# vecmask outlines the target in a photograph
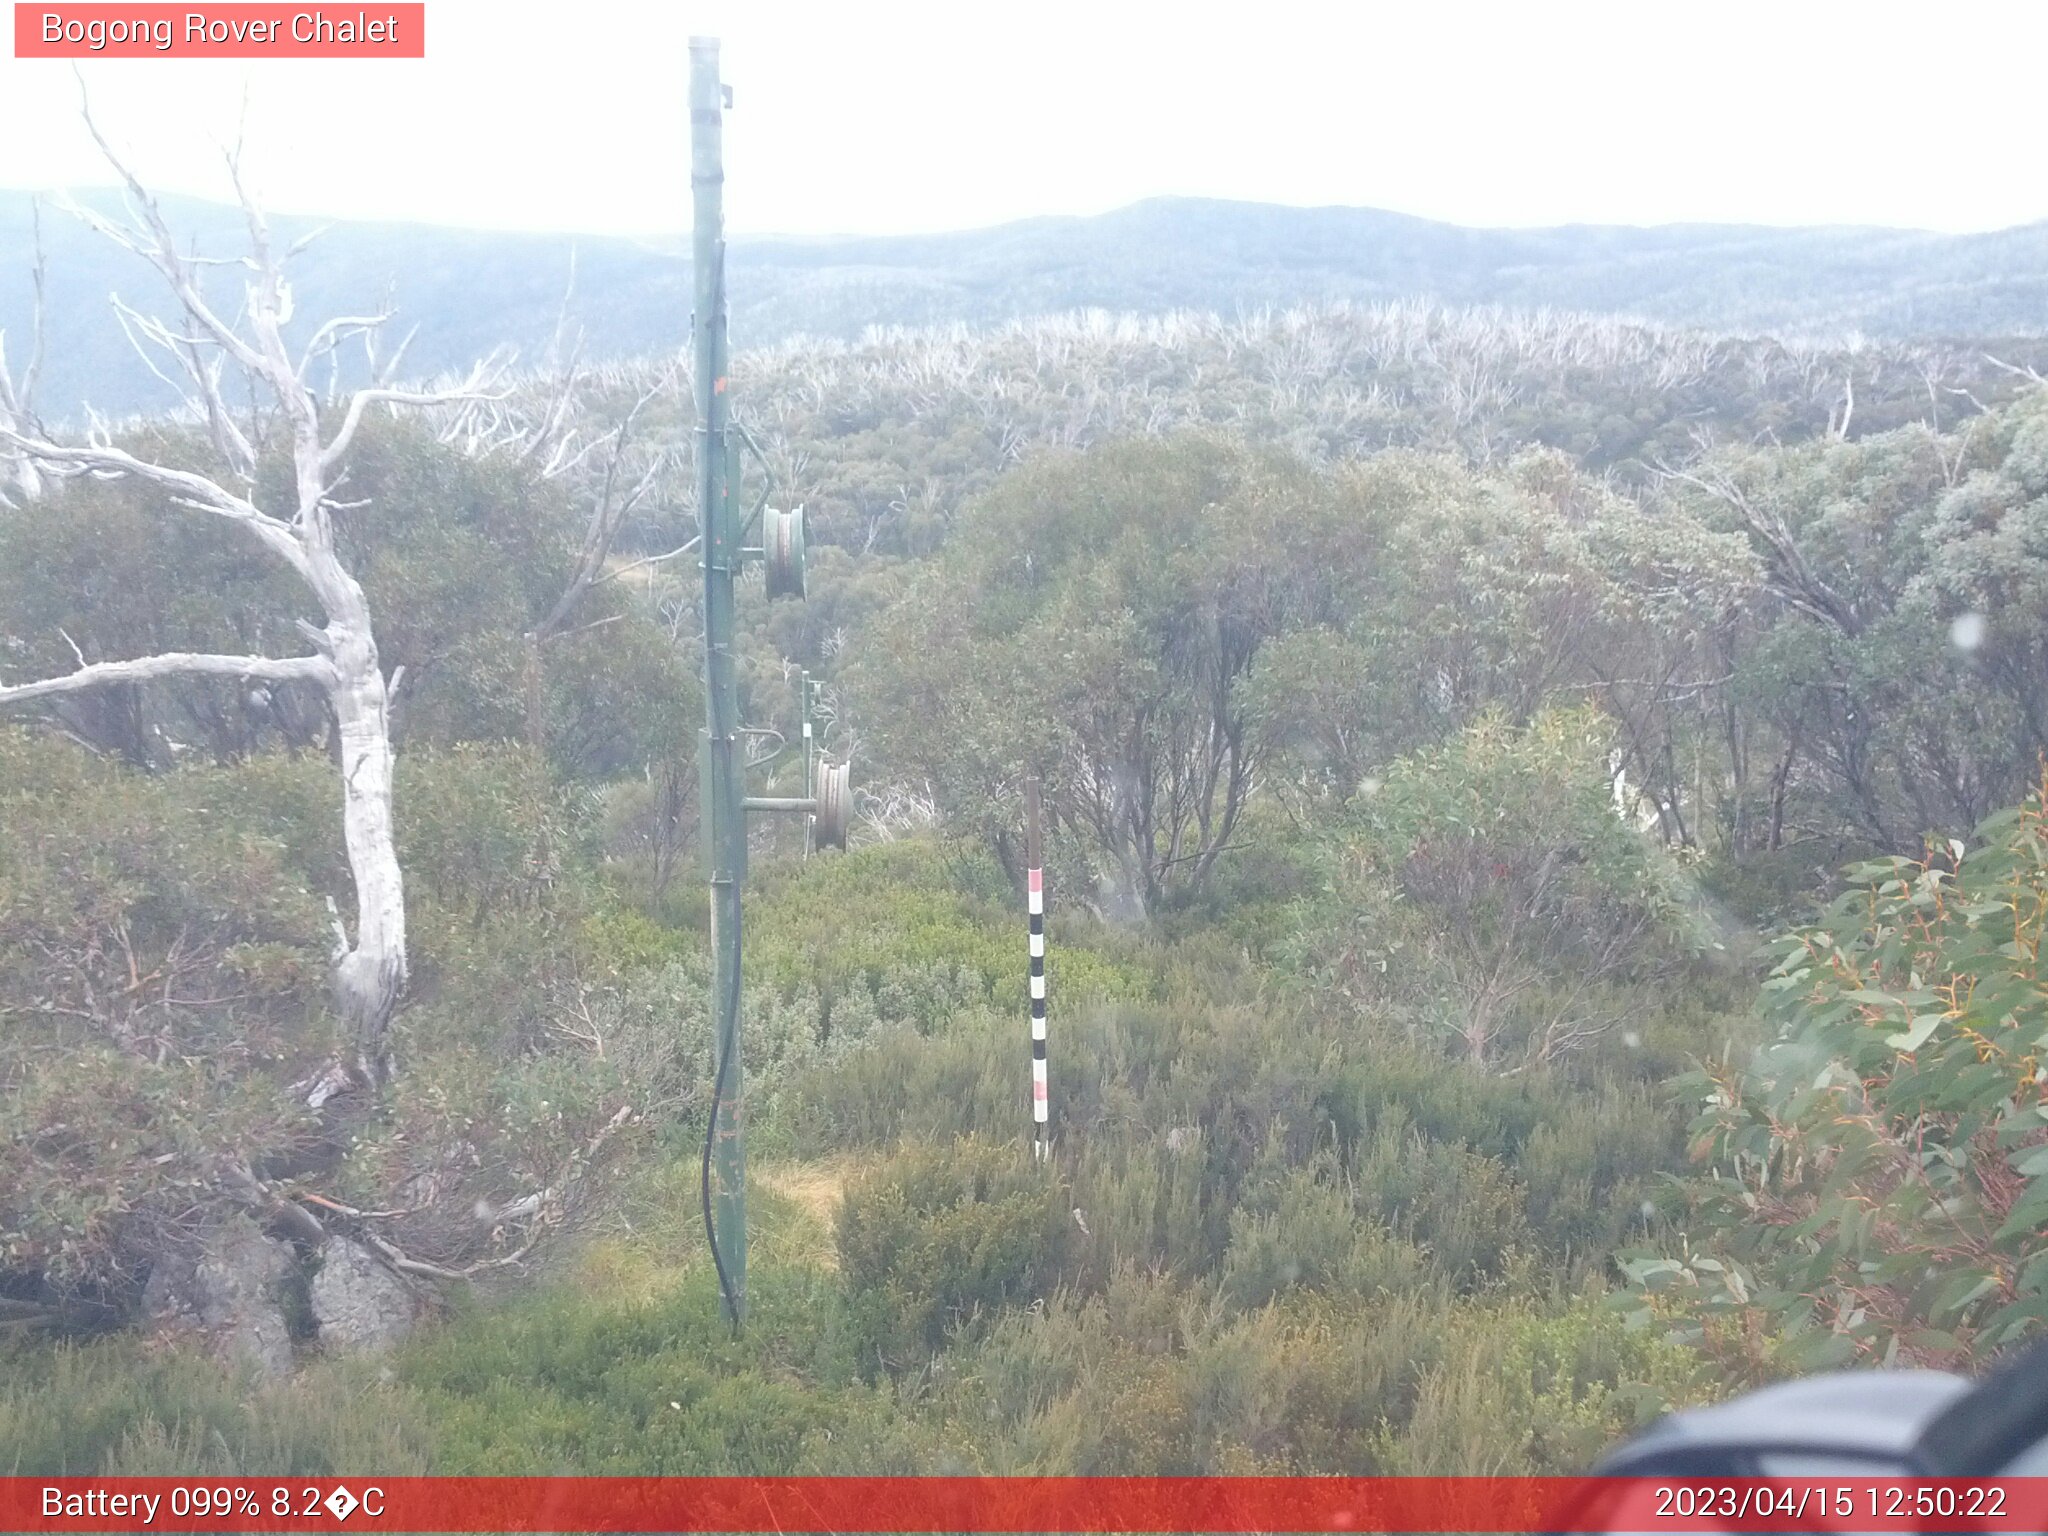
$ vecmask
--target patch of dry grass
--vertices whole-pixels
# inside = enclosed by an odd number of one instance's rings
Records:
[[[816,1161],[782,1161],[764,1164],[750,1172],[750,1183],[781,1207],[760,1224],[759,1247],[780,1261],[808,1264],[831,1270],[837,1269],[836,1224],[845,1186],[858,1171],[857,1161],[846,1156]]]
[[[671,1293],[681,1274],[709,1260],[701,1226],[697,1165],[680,1161],[648,1175],[629,1201],[558,1257],[556,1272],[608,1299],[630,1303],[652,1303]],[[769,1160],[748,1167],[748,1240],[750,1255],[763,1262],[837,1271],[836,1223],[844,1188],[861,1170],[858,1158],[836,1157],[819,1161]]]

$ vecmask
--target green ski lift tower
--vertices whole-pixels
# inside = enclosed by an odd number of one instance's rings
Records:
[[[728,368],[727,300],[722,202],[722,132],[731,93],[721,80],[717,39],[694,38],[690,41],[694,286],[695,462],[705,625],[706,729],[702,740],[701,835],[709,880],[715,1038],[714,1093],[703,1153],[702,1204],[726,1319],[737,1333],[746,1316],[744,1077],[739,1025],[742,891],[747,862],[747,816],[750,811],[801,814],[809,818],[808,847],[845,846],[851,810],[849,765],[820,759],[812,724],[815,693],[808,676],[802,686],[804,796],[785,798],[749,797],[739,709],[735,625],[737,577],[748,562],[762,563],[767,597],[804,597],[805,545],[802,508],[783,512],[767,507],[768,490],[745,517],[741,509],[742,447],[753,449],[752,439],[732,421]]]

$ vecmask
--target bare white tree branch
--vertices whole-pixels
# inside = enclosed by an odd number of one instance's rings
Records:
[[[184,675],[206,675],[256,679],[268,682],[302,681],[330,687],[334,681],[333,668],[324,657],[277,658],[258,655],[231,655],[173,652],[132,660],[85,664],[70,674],[14,686],[0,685],[0,705],[25,702],[112,684],[146,681]]]
[[[426,407],[466,400],[486,400],[504,398],[504,392],[491,390],[490,380],[502,365],[502,360],[495,357],[478,362],[463,382],[450,388],[421,391],[372,386],[353,392],[342,424],[332,440],[322,451],[318,462],[323,473],[335,467],[345,456],[359,430],[365,411],[372,405],[380,403],[416,407]]]

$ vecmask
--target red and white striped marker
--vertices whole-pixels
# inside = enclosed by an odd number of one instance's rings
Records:
[[[1035,1160],[1044,1161],[1049,1155],[1048,1132],[1049,1099],[1045,959],[1044,906],[1039,787],[1035,776],[1026,781],[1027,829],[1026,834],[1029,977],[1032,1066],[1032,1117]]]

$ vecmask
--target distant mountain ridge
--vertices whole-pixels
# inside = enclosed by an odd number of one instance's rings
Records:
[[[1177,198],[1151,200],[1099,216],[1038,218],[986,229],[912,237],[737,237],[731,253],[732,327],[736,347],[762,346],[800,335],[854,338],[870,326],[983,325],[1068,309],[1237,311],[1308,303],[1426,298],[1450,304],[1584,310],[1706,330],[1828,336],[1985,338],[2048,331],[2048,223],[1966,236],[1888,229],[1712,226],[1473,229],[1368,208],[1308,208]],[[681,345],[691,304],[688,249],[614,238],[497,233],[417,225],[337,222],[293,264],[300,317],[362,311],[392,291],[401,330],[419,325],[412,370],[458,368],[500,343],[532,360],[546,353],[574,251],[577,275],[574,311],[592,359],[644,354]],[[160,408],[170,397],[130,356],[106,302],[111,291],[145,308],[160,303],[159,284],[140,261],[47,206],[42,223],[49,276],[48,353],[41,400],[54,417],[74,417],[86,402],[115,415]],[[17,360],[25,343],[32,245],[29,194],[0,191],[0,325]],[[239,209],[188,199],[163,199],[171,223],[209,254],[237,254],[244,234]],[[321,226],[313,218],[275,218],[280,243]]]

